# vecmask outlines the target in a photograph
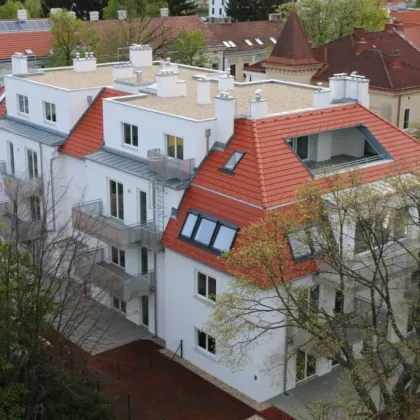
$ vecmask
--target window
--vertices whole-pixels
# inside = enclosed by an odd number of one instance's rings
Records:
[[[223,41],[224,46],[228,48],[230,48],[231,47],[229,43],[227,41]]]
[[[326,234],[318,226],[302,226],[288,232],[288,238],[293,257],[296,262],[304,260],[321,253],[323,248],[323,244]],[[324,225],[324,229],[328,229],[328,225]]]
[[[141,250],[141,273],[143,274],[147,274],[148,272],[148,250],[146,247],[142,247]]]
[[[37,153],[33,150],[27,149],[27,159],[28,177],[31,178],[36,178],[39,176],[38,165]]]
[[[407,129],[409,128],[410,118],[410,109],[405,109],[404,114],[403,129]]]
[[[309,136],[302,136],[300,137],[299,137],[287,140],[287,142],[290,146],[302,160],[307,160],[309,156]]]
[[[166,135],[167,143],[167,156],[174,158],[176,158],[182,160],[184,159],[184,142],[183,138],[176,137],[171,135]]]
[[[121,267],[121,268],[125,268],[125,251],[123,250],[118,249],[114,247],[111,247],[111,251],[112,263],[113,263]]]
[[[9,142],[8,144],[9,148],[9,152],[10,168],[10,173],[13,175],[15,175],[15,164],[14,151],[14,147],[12,142]]]
[[[228,171],[232,171],[233,172],[236,167],[237,166],[244,155],[244,153],[236,151],[232,153],[232,154],[226,163],[223,168],[224,169]]]
[[[344,309],[344,294],[342,290],[336,290],[335,297],[335,304],[334,311],[336,314],[343,313]]]
[[[393,233],[394,239],[398,240],[407,237],[408,231],[409,220],[410,216],[409,213],[409,209],[406,207],[397,210],[394,219],[393,229]]]
[[[218,70],[219,68],[219,67],[218,63],[212,63],[212,69],[214,70]]]
[[[47,102],[44,102],[45,115],[45,119],[48,121],[52,122],[56,122],[56,108],[55,104]]]
[[[113,297],[113,307],[119,311],[125,314],[127,313],[127,311],[126,302],[116,297]]]
[[[213,301],[216,301],[216,279],[215,279],[200,272],[197,272],[197,294],[198,294],[204,297]]]
[[[212,15],[214,15],[215,11],[214,10],[216,9],[212,8]]]
[[[232,41],[227,41],[231,47],[236,47],[236,44]]]
[[[29,114],[29,108],[28,97],[23,95],[18,94],[18,111],[21,113],[25,114]]]
[[[138,127],[136,126],[125,123],[123,123],[123,128],[124,144],[134,146],[134,147],[138,147]]]
[[[33,197],[30,197],[30,207],[31,219],[32,221],[36,221],[41,220],[41,202],[40,197],[35,196],[31,196]]]
[[[111,216],[115,217],[121,220],[124,220],[124,201],[123,184],[110,180],[110,212]]]
[[[236,77],[236,65],[230,65],[230,74],[235,77]]]
[[[140,223],[142,223],[143,224],[147,222],[147,196],[146,192],[140,191],[139,192],[139,213]]]
[[[222,8],[219,8],[219,14],[221,17],[222,13]]]
[[[213,354],[214,356],[216,353],[216,342],[214,338],[206,333],[202,331],[197,329],[196,331],[197,335],[197,346],[208,352]]]
[[[149,326],[149,299],[147,295],[143,295],[141,298],[142,308],[142,324],[146,326]]]
[[[272,43],[275,44],[276,44],[277,40],[275,38],[271,37],[269,38]]]
[[[230,226],[225,222],[220,221],[208,216],[197,214],[193,212],[189,212],[185,220],[181,233],[181,237],[188,239],[219,253],[226,251],[232,248],[238,230],[236,227]]]
[[[255,41],[258,43],[256,44],[263,45],[263,43],[259,38],[255,38]]]
[[[316,374],[316,359],[314,356],[307,353],[301,350],[297,350],[296,359],[296,382],[304,380]]]
[[[252,46],[253,44],[249,39],[245,39],[245,41],[248,46]]]

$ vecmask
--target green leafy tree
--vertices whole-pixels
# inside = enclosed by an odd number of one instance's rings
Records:
[[[206,54],[208,44],[204,36],[203,32],[199,30],[195,31],[187,31],[184,27],[179,34],[174,44],[170,48],[170,53],[172,61],[182,64],[201,67],[207,67],[209,64],[209,59]]]
[[[275,13],[277,9],[280,5],[284,3],[289,0],[230,0],[228,4],[225,9],[227,15],[236,21],[248,21],[267,20],[270,13]]]
[[[197,4],[195,0],[168,0],[168,5],[170,16],[193,15],[197,13]]]
[[[384,24],[387,18],[387,11],[382,7],[384,1],[378,0],[303,0],[295,4],[298,13],[309,39],[311,40],[314,46],[319,45],[352,33],[354,28],[359,26],[364,28],[368,31],[375,31],[383,29]],[[279,8],[280,13],[286,18],[289,13],[293,3],[286,3]]]
[[[51,59],[52,65],[56,66],[65,65],[72,65],[72,61],[74,56],[77,51],[82,52],[86,49],[87,50],[96,52],[99,41],[99,36],[96,30],[92,28],[87,28],[82,21],[68,14],[66,10],[62,10],[61,13],[50,16],[52,24],[52,30],[54,47]]]
[[[0,19],[16,19],[17,17],[17,10],[22,8],[23,10],[24,6],[20,1],[8,0],[7,1],[4,5],[0,6]]]
[[[110,0],[107,6],[103,10],[103,15],[104,19],[117,19],[117,10],[127,10],[128,16],[130,18],[150,17],[159,16],[161,8],[167,7],[167,2],[163,0],[118,0]]]
[[[41,0],[25,0],[24,5],[28,12],[29,16],[33,18],[37,18],[42,16],[42,9]]]

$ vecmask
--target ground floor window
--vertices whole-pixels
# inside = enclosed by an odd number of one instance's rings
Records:
[[[296,356],[296,382],[304,380],[316,374],[316,358],[312,355],[308,353],[298,349]]]
[[[127,310],[126,306],[126,302],[116,297],[113,297],[113,304],[114,308],[123,313],[126,314]]]
[[[197,346],[213,354],[216,354],[216,342],[215,338],[214,338],[208,334],[202,331],[197,329],[196,331],[197,337]]]

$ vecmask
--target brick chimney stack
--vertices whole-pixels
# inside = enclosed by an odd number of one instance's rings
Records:
[[[387,62],[391,69],[397,69],[401,68],[401,54],[399,50],[397,49],[395,50],[393,50],[387,57]]]
[[[392,33],[394,29],[394,23],[392,21],[388,21],[385,25],[385,31],[389,33]]]
[[[364,39],[364,28],[362,27],[355,27],[353,32],[353,36],[354,35],[360,40]]]
[[[364,51],[366,50],[367,44],[365,40],[363,39],[356,41],[355,46],[356,55],[360,55]]]

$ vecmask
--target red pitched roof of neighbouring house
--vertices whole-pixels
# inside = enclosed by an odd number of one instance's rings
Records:
[[[325,66],[314,76],[313,80],[327,80],[336,73],[349,73],[356,71],[370,79],[370,87],[391,90],[409,89],[420,86],[420,52],[404,36],[402,32],[391,28],[385,31],[365,33],[362,28],[350,35],[345,36],[313,49],[315,57],[326,62]],[[399,58],[392,57],[397,53],[399,53]]]
[[[4,86],[0,86],[0,117],[4,116],[4,115],[6,112],[6,100],[5,95],[2,101],[1,98],[5,92],[5,88]]]
[[[107,88],[104,88],[99,94],[85,113],[80,119],[64,144],[59,150],[62,152],[78,158],[82,158],[87,155],[98,151],[103,145],[103,99],[114,97],[125,96],[128,94],[126,93]]]
[[[26,50],[32,50],[37,57],[48,57],[53,46],[53,39],[50,31],[40,31],[38,32],[16,32],[0,33],[0,60],[9,60],[14,53],[17,52],[25,53]]]

